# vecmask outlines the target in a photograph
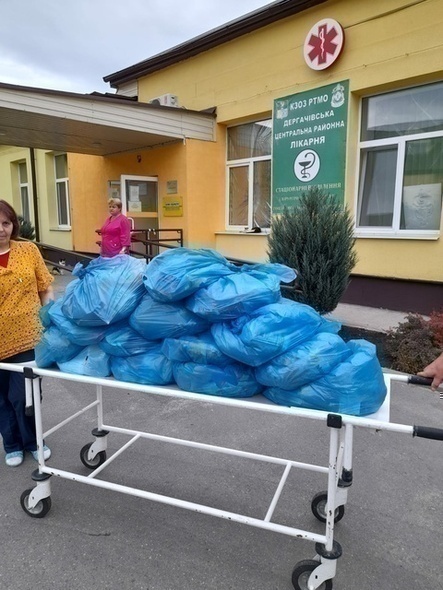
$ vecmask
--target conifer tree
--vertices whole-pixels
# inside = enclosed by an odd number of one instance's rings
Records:
[[[30,222],[26,220],[22,216],[18,216],[19,226],[19,236],[26,239],[33,240],[35,239],[35,232],[34,228]]]
[[[294,209],[285,208],[283,214],[273,219],[268,246],[268,253],[270,261],[284,264],[296,270],[298,277],[296,291],[283,291],[283,295],[309,305],[322,314],[330,312],[335,309],[349,282],[349,276],[358,259],[354,250],[353,223],[349,210],[337,202],[334,197],[314,187],[302,194]]]

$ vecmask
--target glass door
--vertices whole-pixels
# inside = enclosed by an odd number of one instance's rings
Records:
[[[133,176],[129,175],[121,175],[121,190],[122,210],[125,215],[133,220],[133,225],[134,229],[158,229],[158,179],[154,177]]]
[[[159,227],[158,218],[158,181],[157,177],[150,177],[126,175],[122,175],[120,186],[122,205],[122,212],[131,220],[133,232],[133,239],[138,238],[144,240],[149,240],[149,244],[138,243],[135,241],[132,242],[131,249],[144,254],[154,255],[158,254],[158,248],[155,244],[155,240],[159,238],[156,231]],[[150,242],[154,239],[154,245]]]

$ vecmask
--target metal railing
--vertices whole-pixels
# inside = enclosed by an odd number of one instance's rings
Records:
[[[130,248],[130,254],[134,256],[145,258],[148,263],[164,249],[173,249],[179,247],[183,247],[183,229],[158,230],[147,229],[145,230],[134,230],[131,237],[131,243],[142,245],[143,253]],[[85,266],[92,260],[100,255],[86,254],[67,250],[46,244],[42,243],[34,242],[39,249],[46,264],[50,265],[55,269],[64,270],[71,272],[76,264],[79,262]],[[289,293],[301,293],[298,278],[290,284],[281,284],[282,291]],[[224,257],[230,262],[237,266],[250,265],[256,264],[254,262],[230,257]],[[177,235],[169,235],[165,232],[172,232]],[[162,233],[168,237],[160,238]],[[137,238],[134,234],[138,234]]]
[[[131,247],[130,249],[130,253],[136,255],[143,254],[148,263],[153,258],[160,253],[162,249],[172,249],[178,247],[183,247],[183,229],[134,229],[131,233],[131,244],[140,244],[145,251],[141,252]]]
[[[99,255],[88,254],[72,251],[44,243],[32,241],[37,246],[46,264],[55,268],[71,272],[75,265],[79,262],[86,266],[89,262]],[[18,239],[22,241],[31,241],[23,238]]]
[[[177,247],[183,247],[183,229],[151,229],[137,230],[131,231],[131,244],[139,244],[143,247],[141,252],[133,248],[130,249],[130,255],[146,258],[147,263],[164,249],[169,249]],[[85,266],[92,260],[100,255],[98,254],[72,251],[44,243],[34,242],[38,248],[46,264],[55,268],[71,272],[75,266],[79,262]],[[18,238],[23,241],[33,241],[25,238]],[[96,244],[100,245],[100,240]]]

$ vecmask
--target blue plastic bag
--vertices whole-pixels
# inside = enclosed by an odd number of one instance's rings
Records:
[[[330,373],[311,383],[291,391],[275,388],[265,389],[264,394],[267,398],[280,405],[299,407],[360,416],[364,416],[376,412],[383,403],[387,392],[381,367],[377,358],[375,345],[364,340],[352,340],[347,343],[353,353],[347,359],[335,367]]]
[[[54,304],[54,300],[50,300],[48,303],[41,307],[40,308],[38,313],[40,322],[42,324],[43,328],[48,328],[53,324],[49,315],[49,311]]]
[[[148,385],[166,385],[174,382],[172,368],[172,362],[167,359],[160,351],[160,345],[157,348],[144,353],[127,357],[111,357],[111,367],[112,373],[117,380],[132,382]]]
[[[44,368],[52,366],[59,362],[67,361],[74,357],[82,350],[82,346],[79,346],[73,343],[55,326],[51,326],[44,331],[40,340],[35,348],[35,361],[38,367]]]
[[[213,322],[231,320],[243,315],[248,314],[259,308],[269,304],[278,302],[281,298],[280,281],[289,282],[296,278],[296,273],[284,265],[274,264],[263,265],[247,266],[240,267],[240,271],[220,278],[208,286],[200,289],[186,301],[186,307],[193,312]]]
[[[57,299],[49,309],[47,314],[51,322],[73,343],[82,346],[86,346],[98,343],[104,336],[108,328],[106,325],[98,326],[80,326],[65,316],[62,309],[63,305],[63,299]]]
[[[177,384],[182,390],[211,395],[226,397],[236,397],[243,398],[250,397],[262,391],[263,387],[256,381],[253,369],[245,365],[238,363],[234,363],[224,367],[189,362],[187,363],[174,363],[173,368],[174,378]]]
[[[161,340],[169,337],[176,338],[186,334],[195,334],[206,331],[209,326],[207,321],[186,309],[182,303],[166,303],[157,301],[152,298],[149,293],[146,293],[138,306],[134,311],[129,318],[129,325],[146,339],[151,340]]]
[[[157,256],[148,264],[143,280],[145,287],[154,299],[164,302],[172,302],[181,300],[189,296],[198,289],[209,284],[220,277],[235,272],[236,267],[215,251],[210,249],[198,249],[179,248],[163,252]]]
[[[109,355],[104,352],[98,345],[92,345],[83,348],[81,352],[71,359],[67,361],[57,363],[60,370],[64,372],[95,377],[107,377],[111,375],[110,359]]]
[[[351,355],[351,349],[339,335],[332,333],[320,332],[308,340],[269,361],[255,369],[257,381],[266,386],[275,387],[287,390],[296,389],[321,377],[328,374],[334,367]]]
[[[110,355],[113,356],[123,357],[140,354],[148,351],[160,345],[157,341],[148,341],[137,332],[130,327],[126,322],[108,327],[104,337],[99,344],[100,348]]]
[[[63,301],[62,309],[65,316],[81,326],[96,326],[107,325],[118,322],[129,316],[136,307],[146,291],[143,284],[143,275],[146,268],[146,261],[125,255],[118,255],[111,258],[98,257],[90,262],[85,269],[79,262],[73,269],[73,274],[79,277],[79,281],[73,281],[74,286],[66,291]]]
[[[219,350],[210,331],[195,335],[186,335],[176,339],[170,338],[166,338],[163,342],[161,349],[163,353],[168,358],[173,361],[182,362],[192,362],[200,364],[224,367],[235,362],[232,358],[227,356]]]
[[[264,363],[309,339],[316,333],[320,331],[326,331],[337,332],[340,328],[340,324],[326,320],[310,306],[285,299],[283,299],[278,303],[271,304],[258,309],[247,316],[243,316],[230,322],[212,324],[211,331],[217,345],[222,352],[243,363],[253,366],[258,366]]]
[[[297,276],[296,271],[286,265],[278,263],[258,263],[254,264],[245,264],[236,268],[242,273],[253,273],[257,272],[278,277],[281,282],[288,283],[294,280]]]

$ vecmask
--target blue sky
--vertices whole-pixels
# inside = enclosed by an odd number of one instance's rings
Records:
[[[185,2],[177,0],[77,0],[0,0],[0,82],[83,93],[114,91],[101,79],[105,76],[144,60],[172,47],[273,2],[262,0],[189,0]]]

